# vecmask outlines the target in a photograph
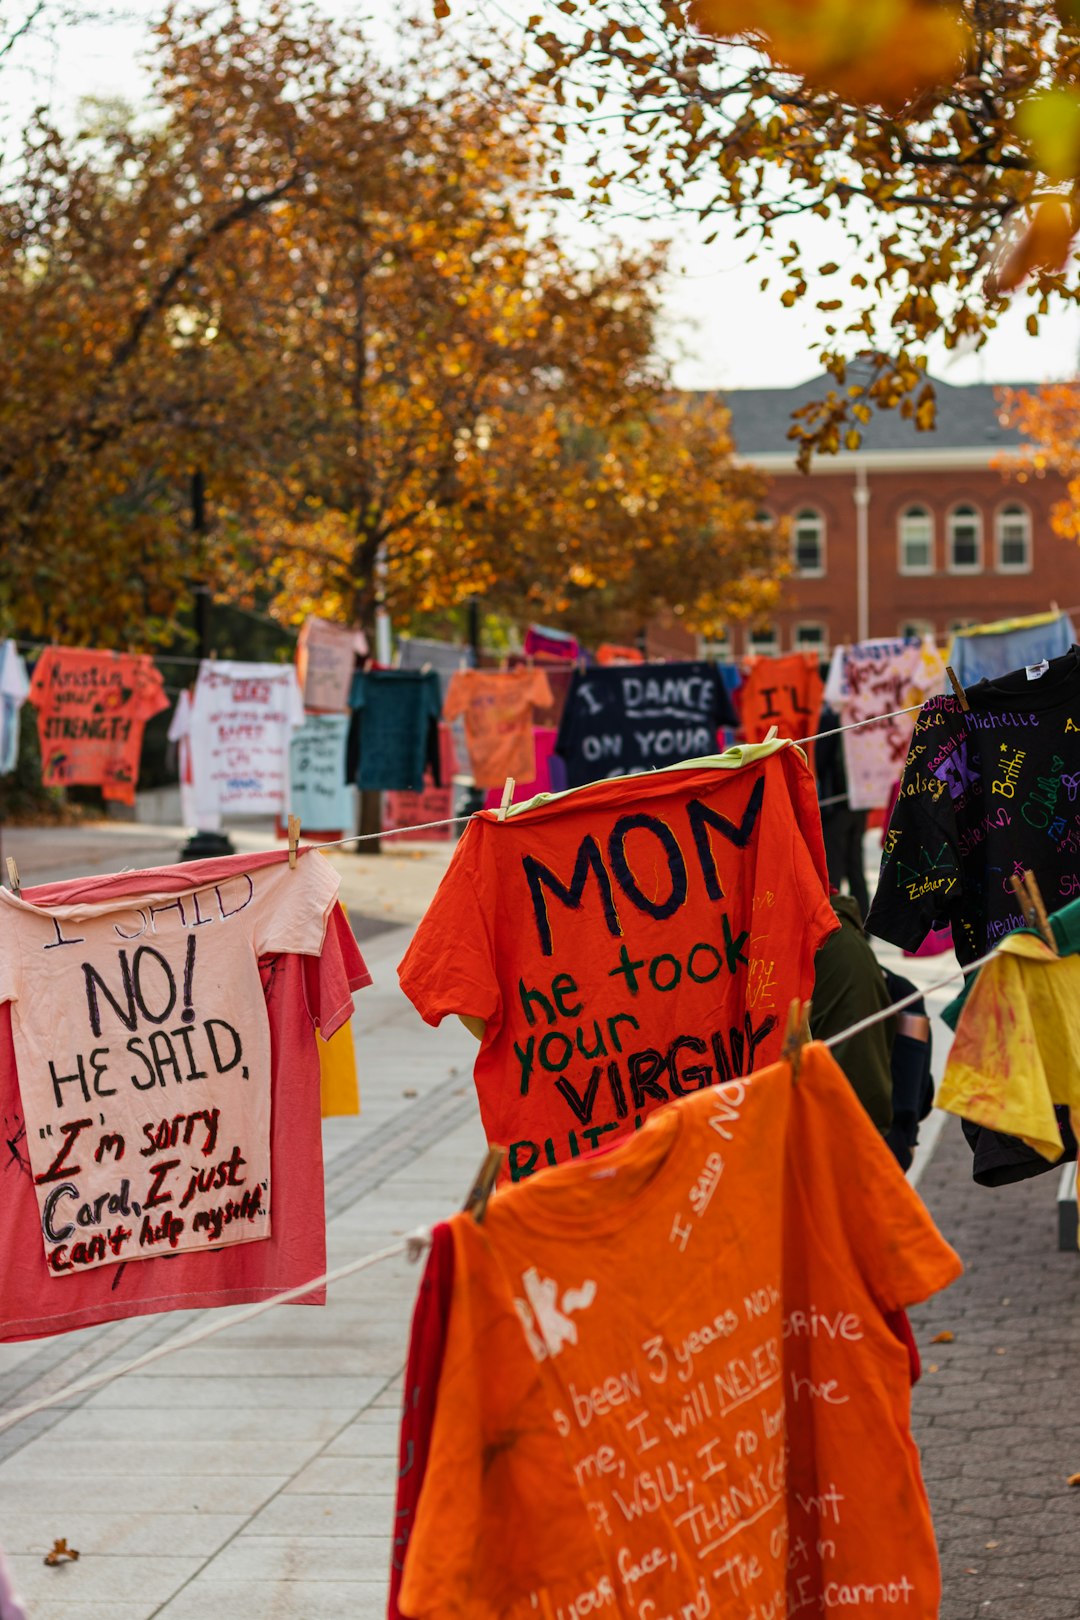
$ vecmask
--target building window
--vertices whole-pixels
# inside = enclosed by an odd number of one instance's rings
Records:
[[[1031,521],[1029,511],[1017,502],[999,509],[996,519],[997,568],[999,572],[1027,573],[1031,568]]]
[[[716,635],[705,641],[701,656],[710,661],[722,663],[730,663],[734,661],[734,653],[732,637],[730,628],[726,626]]]
[[[932,622],[924,619],[910,619],[902,622],[899,627],[899,634],[904,639],[921,641],[927,638],[934,641],[935,635],[935,628]]]
[[[934,539],[932,514],[920,504],[907,508],[901,515],[899,522],[899,559],[900,573],[905,575],[928,574],[934,572]]]
[[[812,652],[822,657],[826,656],[828,649],[827,628],[822,622],[800,622],[795,625],[793,645],[796,651]]]
[[[813,509],[803,509],[797,513],[794,520],[792,541],[794,566],[798,574],[804,577],[823,576],[825,572],[825,523],[821,515]]]
[[[949,553],[948,562],[949,572],[964,573],[978,572],[981,567],[982,536],[980,515],[975,507],[968,503],[954,508],[949,516]]]
[[[775,626],[753,628],[748,631],[747,642],[747,651],[750,656],[775,656],[779,650],[779,639],[778,632]]]

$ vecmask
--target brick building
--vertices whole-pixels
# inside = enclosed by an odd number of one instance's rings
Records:
[[[768,474],[767,514],[790,519],[794,568],[782,609],[769,625],[732,626],[727,646],[732,656],[810,648],[826,651],[838,642],[930,632],[943,645],[957,627],[1046,609],[1054,602],[1069,610],[1080,605],[1080,547],[1053,534],[1049,511],[1064,489],[1056,475],[1020,484],[993,465],[1021,444],[1019,434],[1003,425],[996,389],[990,385],[955,386],[937,381],[938,418],[935,430],[922,434],[896,412],[874,412],[858,451],[815,458],[809,475],[797,472],[788,431],[795,408],[825,396],[833,381],[822,376],[792,389],[737,389],[726,393],[738,455]]]

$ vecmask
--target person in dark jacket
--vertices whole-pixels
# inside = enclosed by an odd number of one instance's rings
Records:
[[[815,958],[815,986],[810,1009],[810,1029],[813,1039],[825,1040],[891,1005],[891,999],[882,972],[865,933],[858,903],[850,896],[833,894],[830,901],[841,925],[821,946]],[[873,1123],[884,1136],[893,1124],[891,1052],[896,1019],[889,1017],[838,1043],[831,1051]]]
[[[867,824],[867,811],[853,811],[847,802],[848,784],[840,734],[822,737],[816,742],[814,758],[823,835],[830,884],[839,891],[845,881],[858,906],[860,919],[866,916],[870,904],[863,863],[863,840]],[[825,733],[841,725],[839,716],[829,705],[822,707],[818,730]]]

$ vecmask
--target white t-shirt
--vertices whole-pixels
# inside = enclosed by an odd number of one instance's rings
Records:
[[[12,639],[0,643],[0,775],[9,773],[14,770],[18,758],[20,709],[28,694],[30,685],[25,663]]]
[[[222,814],[287,815],[289,788],[289,748],[292,732],[304,722],[303,704],[294,665],[204,661],[200,666],[186,727],[190,753],[195,826],[212,828]],[[183,724],[178,713],[174,726]]]

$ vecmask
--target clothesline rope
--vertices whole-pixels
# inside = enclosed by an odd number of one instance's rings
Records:
[[[464,824],[472,819],[472,813],[405,827],[392,827],[376,833],[356,834],[339,840],[315,843],[305,847],[320,850],[427,830]],[[884,714],[868,717],[800,739],[793,739],[794,744],[800,747],[827,737],[906,714],[918,712],[923,705],[917,704]],[[847,796],[842,795],[822,802],[827,805],[838,802]]]
[[[415,1260],[430,1243],[430,1233],[426,1229],[410,1234],[393,1245],[338,1266],[307,1282],[264,1299],[225,1318],[215,1318],[193,1332],[169,1340],[122,1366],[99,1371],[5,1414],[0,1414],[0,1433],[42,1411],[99,1388],[174,1353],[190,1348],[234,1327],[300,1298],[315,1289],[341,1280],[404,1253]],[[994,956],[996,947],[968,965],[958,967],[925,988],[895,1002],[820,1043],[830,1048],[888,1018],[921,999],[978,970]]]

